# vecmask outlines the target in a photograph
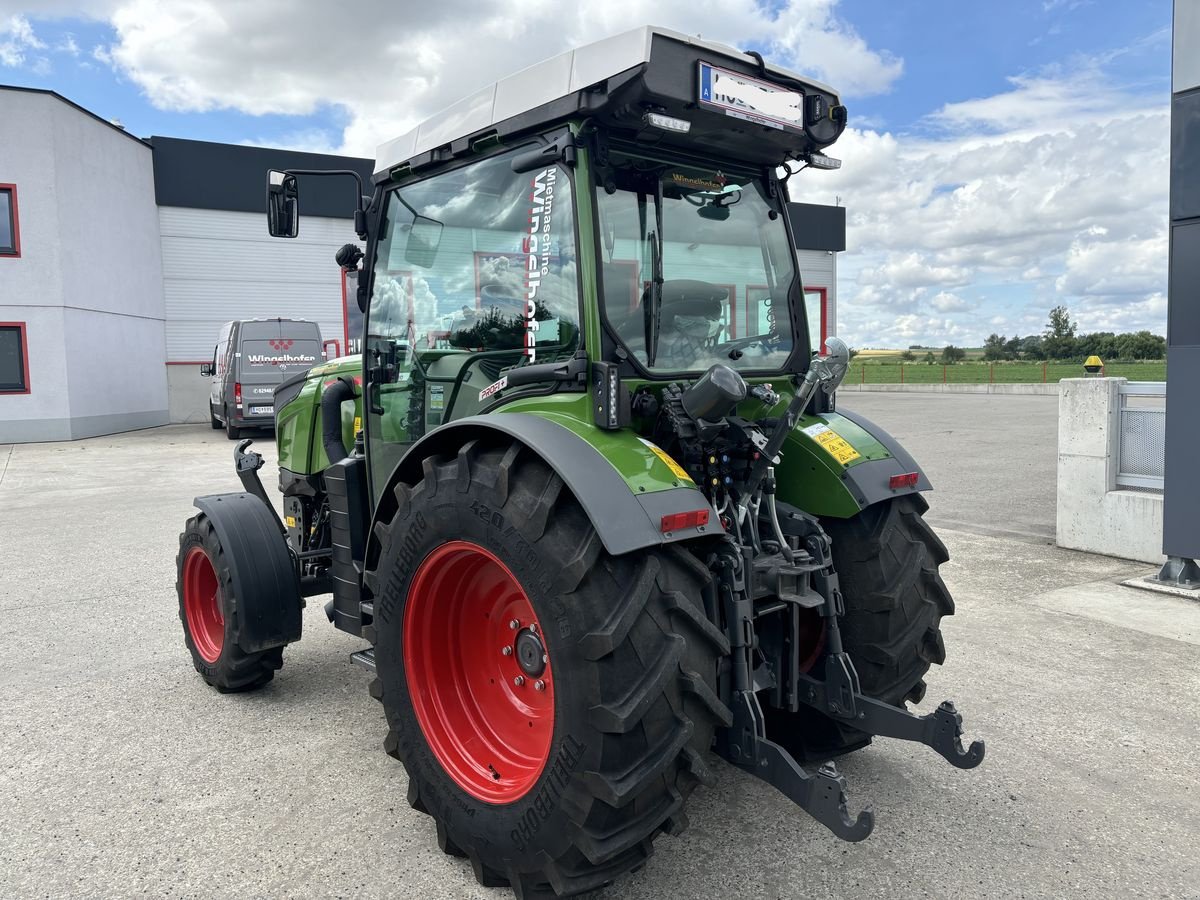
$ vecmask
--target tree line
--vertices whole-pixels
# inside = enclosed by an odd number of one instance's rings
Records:
[[[1023,360],[1080,362],[1093,354],[1105,361],[1116,360],[1160,360],[1166,356],[1166,340],[1145,330],[1125,333],[1101,332],[1077,334],[1077,327],[1065,306],[1056,306],[1050,312],[1048,324],[1043,334],[1023,337],[1016,335],[1010,338],[993,333],[985,340],[983,357],[984,361]]]

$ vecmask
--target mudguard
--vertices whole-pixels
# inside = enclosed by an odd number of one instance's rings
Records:
[[[503,412],[460,419],[432,431],[412,446],[401,460],[382,493],[375,519],[389,518],[393,507],[392,486],[402,481],[413,485],[423,477],[422,460],[432,455],[452,453],[472,439],[499,434],[519,441],[541,457],[559,476],[587,513],[606,550],[613,555],[692,538],[724,534],[718,518],[705,497],[682,469],[659,448],[629,432],[604,432],[573,416],[548,412]],[[665,515],[709,510],[708,524],[663,531]]]
[[[851,413],[828,412],[804,417],[786,440],[777,472],[779,499],[815,515],[849,519],[868,506],[895,496],[933,489],[928,479],[912,458],[891,435],[865,418]],[[892,476],[916,474],[915,482],[892,488],[890,482]]]
[[[270,509],[258,498],[249,493],[241,492],[196,497],[194,503],[208,518],[229,561],[234,591],[239,603],[240,634],[239,645],[244,653],[253,653],[300,640],[302,624],[302,602],[298,575],[277,520]]]

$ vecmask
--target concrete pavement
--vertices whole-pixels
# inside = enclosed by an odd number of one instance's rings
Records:
[[[195,675],[183,646],[174,588],[176,539],[195,494],[235,489],[230,442],[206,427],[177,426],[68,444],[0,446],[0,852],[0,897],[70,896],[507,898],[511,892],[478,887],[464,862],[439,853],[430,819],[408,809],[403,769],[382,752],[383,713],[366,692],[367,675],[347,659],[363,643],[331,628],[316,601],[305,611],[305,639],[285,651],[285,667],[265,690],[249,695],[219,696]],[[884,740],[842,762],[854,809],[871,802],[878,818],[875,833],[862,844],[842,844],[768,786],[718,761],[719,785],[696,793],[688,809],[692,827],[679,839],[661,838],[649,867],[604,893],[605,898],[670,898],[1200,896],[1200,763],[1195,753],[1200,709],[1200,605],[1123,588],[1117,583],[1146,567],[1045,546],[1053,525],[1053,398],[860,394],[844,402],[895,432],[925,465],[936,485],[932,512],[953,557],[943,571],[959,607],[944,628],[950,659],[930,674],[927,708],[951,696],[963,710],[969,737],[986,737],[989,754],[980,769],[962,773],[925,748]],[[1029,451],[1013,461],[1013,443]]]

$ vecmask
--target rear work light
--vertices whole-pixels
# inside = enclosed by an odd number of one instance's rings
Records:
[[[691,125],[690,121],[668,116],[657,112],[647,111],[642,118],[645,125],[669,131],[680,133],[689,133]]]
[[[915,472],[891,476],[889,480],[889,488],[895,490],[903,488],[916,486],[919,479],[919,473]]]
[[[692,511],[665,515],[661,520],[661,531],[665,533],[707,525],[709,521],[709,509],[700,509]]]

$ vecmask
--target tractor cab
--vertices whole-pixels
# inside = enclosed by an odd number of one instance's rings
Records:
[[[749,378],[803,373],[813,352],[787,214],[788,163],[828,169],[838,162],[820,153],[845,127],[846,112],[832,88],[720,45],[657,28],[643,28],[563,54],[499,81],[379,148],[371,205],[360,214],[368,244],[357,297],[366,314],[364,345],[371,478],[377,495],[408,447],[442,424],[497,409],[518,397],[588,390],[587,360],[610,362],[614,378],[664,383],[724,365]],[[267,194],[277,206],[299,195],[294,175],[274,172]],[[605,428],[615,411],[598,409],[596,423]]]

